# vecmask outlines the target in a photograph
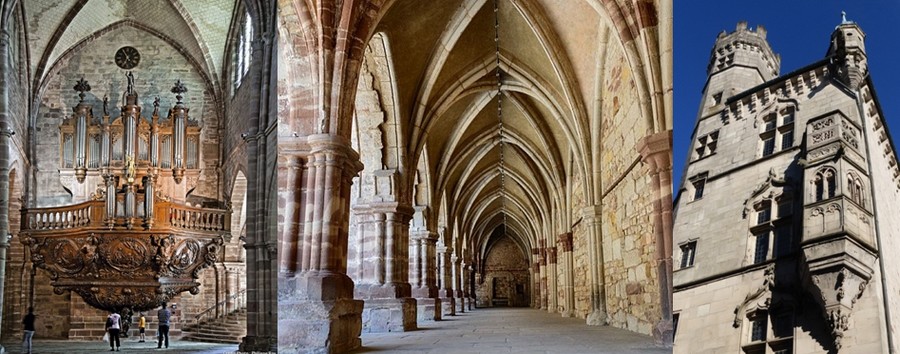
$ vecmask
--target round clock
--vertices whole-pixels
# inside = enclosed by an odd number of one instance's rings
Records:
[[[115,62],[120,68],[125,69],[131,69],[137,66],[140,60],[140,54],[135,48],[128,46],[124,46],[117,51],[115,55]]]

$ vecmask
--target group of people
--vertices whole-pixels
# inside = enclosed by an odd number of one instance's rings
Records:
[[[127,338],[128,325],[130,321],[123,321],[117,311],[113,311],[107,318],[106,329],[109,335],[110,351],[119,351],[120,343],[120,333],[124,326],[125,334]],[[157,335],[158,341],[158,350],[165,344],[165,348],[169,348],[169,329],[171,316],[171,312],[168,308],[166,303],[161,303],[161,309],[157,311],[158,325]],[[145,342],[145,333],[147,321],[143,312],[139,316],[139,328],[140,338],[139,342]]]
[[[107,318],[105,329],[110,346],[110,351],[119,351],[120,343],[120,336],[127,337],[132,315],[130,308],[122,311],[126,316],[125,320],[120,314],[118,310],[114,310]],[[172,314],[168,308],[166,303],[161,303],[161,309],[157,311],[158,324],[157,337],[157,348],[160,349],[165,345],[165,349],[169,347],[169,331],[170,321]],[[23,353],[32,354],[32,341],[35,331],[35,326],[36,316],[34,315],[33,308],[29,306],[28,313],[24,318],[22,322],[24,327],[23,346]],[[147,323],[145,315],[142,311],[140,314],[138,326],[140,337],[139,342],[146,342],[145,334]]]

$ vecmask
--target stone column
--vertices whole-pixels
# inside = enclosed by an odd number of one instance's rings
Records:
[[[672,190],[671,181],[672,159],[672,130],[643,137],[639,142],[637,148],[644,163],[648,165],[651,174],[653,194],[653,220],[654,240],[656,244],[657,272],[659,280],[660,303],[661,319],[654,331],[654,337],[660,342],[666,345],[672,345],[674,337],[674,327],[672,315],[672,298],[673,290],[672,273],[673,269],[672,260],[672,232],[673,228],[672,211]]]
[[[542,294],[541,289],[541,285],[540,258],[540,249],[535,247],[536,248],[532,248],[532,290],[532,307],[537,309],[541,309],[541,300]]]
[[[474,268],[472,265],[468,265],[467,267],[467,308],[470,312],[476,308],[476,301],[475,284],[477,280],[476,277],[476,273]]]
[[[466,312],[465,307],[465,299],[463,293],[463,284],[462,275],[463,271],[461,267],[461,259],[456,254],[452,254],[450,258],[451,264],[453,283],[452,283],[455,290],[454,295],[455,299],[456,313],[462,313]]]
[[[442,311],[442,315],[456,316],[455,305],[455,299],[453,295],[452,275],[451,268],[450,250],[444,246],[437,246],[437,253],[438,265],[440,284],[438,293],[441,303]]]
[[[411,289],[408,279],[408,264],[409,222],[412,216],[412,209],[407,205],[403,205],[396,202],[374,202],[365,207],[359,207],[360,215],[363,224],[361,239],[363,240],[361,266],[363,273],[354,291],[356,298],[364,299],[365,303],[362,315],[363,332],[389,332],[408,331],[416,329],[416,302],[411,296]]]
[[[539,240],[539,246],[540,277],[541,299],[541,304],[540,308],[544,309],[549,311],[548,304],[548,274],[546,248],[545,244],[545,240]]]
[[[8,251],[9,245],[8,235],[10,234],[9,221],[9,195],[10,191],[9,178],[10,171],[9,166],[11,143],[13,133],[9,105],[9,84],[8,79],[15,76],[8,71],[8,59],[10,51],[10,44],[8,28],[9,24],[8,17],[12,11],[12,4],[5,2],[3,7],[0,11],[0,21],[3,25],[0,29],[0,304],[4,304],[4,293],[7,249]],[[0,322],[2,322],[3,310],[4,306],[0,306]],[[0,346],[0,353],[4,348]]]
[[[572,233],[570,232],[559,235],[558,240],[559,247],[562,253],[563,264],[564,286],[563,285],[565,303],[562,317],[575,317],[574,281],[573,239]]]
[[[287,163],[289,169],[296,169],[292,174],[281,170],[278,178],[291,176],[297,180],[280,181],[279,185],[299,184],[302,188],[280,189],[279,198],[287,215],[295,220],[283,220],[281,247],[281,265],[278,288],[278,337],[279,349],[287,352],[310,351],[333,352],[346,352],[359,347],[362,324],[363,301],[353,299],[354,282],[346,275],[350,186],[353,178],[362,168],[358,155],[346,139],[335,135],[319,134],[306,137],[309,151],[281,151],[291,160],[299,158],[299,164]],[[248,280],[248,287],[252,288],[255,284],[249,284],[253,279],[252,275]],[[252,261],[248,248],[248,263]]]
[[[584,224],[588,235],[589,261],[591,276],[591,311],[586,320],[587,325],[606,325],[608,320],[608,315],[606,303],[605,280],[605,261],[603,257],[602,218],[600,206],[589,206],[582,209],[583,224]]]
[[[418,269],[410,272],[410,280],[414,283],[412,292],[413,296],[416,300],[418,308],[417,316],[419,321],[432,321],[441,319],[441,301],[439,297],[436,281],[436,260],[435,251],[437,240],[437,234],[426,230],[412,232],[410,251],[416,249],[416,255],[411,254],[410,261],[415,263]],[[414,281],[411,279],[414,273],[418,278]],[[411,246],[414,241],[415,247]]]
[[[546,249],[547,259],[548,287],[547,292],[549,301],[547,309],[551,314],[559,311],[558,306],[558,299],[559,295],[557,285],[557,247],[549,247]]]

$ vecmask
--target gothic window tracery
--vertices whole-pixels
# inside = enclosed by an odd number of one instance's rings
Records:
[[[849,172],[847,178],[847,187],[849,191],[850,199],[856,203],[860,206],[865,207],[864,189],[862,181],[854,172]]]
[[[835,172],[833,168],[827,167],[816,172],[813,181],[815,192],[815,200],[816,202],[835,197],[836,187]]]

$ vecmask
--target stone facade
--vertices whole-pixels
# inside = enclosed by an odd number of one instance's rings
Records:
[[[845,20],[833,31],[827,58],[786,75],[779,76],[779,59],[767,44],[765,28],[749,29],[746,23],[739,23],[735,32],[719,34],[709,67],[709,80],[702,100],[694,140],[676,206],[674,237],[676,256],[674,311],[678,319],[675,353],[716,352],[870,353],[894,351],[896,332],[890,325],[896,296],[890,295],[898,281],[889,254],[896,249],[898,196],[900,191],[895,149],[887,132],[868,74],[863,32],[857,24]]]
[[[102,336],[106,314],[87,305],[77,294],[55,294],[47,271],[34,270],[30,254],[18,237],[20,209],[70,204],[85,201],[95,184],[90,175],[82,186],[60,172],[59,125],[79,99],[71,87],[83,76],[93,87],[84,100],[93,105],[94,118],[103,115],[103,95],[109,95],[109,116],[117,117],[126,81],[125,71],[114,64],[114,55],[121,46],[132,46],[142,54],[141,62],[132,70],[144,117],[149,118],[158,95],[162,118],[176,100],[169,87],[179,79],[188,87],[184,101],[191,120],[201,127],[195,175],[189,175],[182,184],[161,182],[158,190],[174,199],[199,204],[200,197],[233,207],[232,234],[227,236],[219,262],[199,273],[200,293],[175,295],[170,301],[174,314],[172,336],[182,336],[182,328],[196,323],[196,316],[211,308],[205,319],[214,318],[239,307],[247,307],[249,331],[241,350],[275,350],[275,210],[268,195],[274,190],[275,135],[267,133],[274,124],[274,74],[271,46],[262,47],[264,37],[270,44],[274,35],[275,2],[218,1],[198,4],[154,2],[142,3],[92,1],[79,2],[5,1],[0,8],[0,62],[3,66],[0,90],[0,131],[16,134],[0,134],[0,161],[0,190],[12,200],[0,204],[0,231],[13,234],[7,249],[6,238],[0,242],[0,252],[9,251],[0,267],[3,287],[2,338],[21,337],[21,319],[29,306],[33,306],[39,319],[37,338],[97,339]],[[157,327],[151,319],[149,336]]]

